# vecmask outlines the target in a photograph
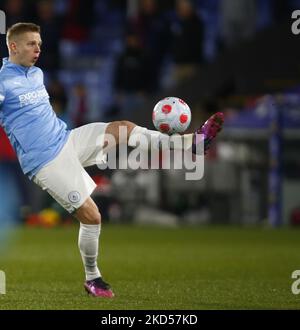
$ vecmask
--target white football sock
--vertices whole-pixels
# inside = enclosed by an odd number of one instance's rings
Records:
[[[144,127],[139,126],[135,126],[133,130],[131,132],[129,138],[128,145],[132,147],[136,147],[136,141],[140,141],[140,136],[142,135],[146,137],[150,146],[151,137],[159,140],[159,141],[169,147],[171,139],[173,142],[177,139],[181,140],[180,143],[171,143],[171,149],[177,149],[177,148],[181,149],[188,150],[192,147],[193,139],[193,134],[175,135],[170,136],[154,130],[150,130]]]
[[[80,228],[79,233],[78,244],[85,270],[86,280],[91,280],[101,276],[101,274],[97,266],[98,246],[99,237],[100,235],[101,225],[89,225],[80,223]]]

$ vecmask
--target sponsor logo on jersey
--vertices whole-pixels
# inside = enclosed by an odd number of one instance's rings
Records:
[[[24,94],[19,95],[20,107],[23,107],[29,105],[35,104],[39,102],[43,99],[45,98],[49,98],[49,96],[45,88],[42,88],[42,89]]]

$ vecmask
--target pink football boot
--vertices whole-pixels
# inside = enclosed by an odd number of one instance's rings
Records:
[[[193,155],[198,155],[203,153],[203,150],[198,150],[196,149],[202,149],[196,146],[203,140],[204,137],[204,154],[206,154],[213,140],[221,130],[224,122],[224,115],[222,112],[218,112],[213,115],[199,128],[194,132],[192,150]]]
[[[114,296],[114,294],[110,287],[110,286],[108,283],[104,282],[102,278],[100,277],[93,280],[86,281],[84,284],[84,287],[88,294],[93,295],[91,296],[98,297],[113,298]]]

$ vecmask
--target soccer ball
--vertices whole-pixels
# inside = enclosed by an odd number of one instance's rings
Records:
[[[183,133],[189,127],[191,120],[191,112],[189,107],[182,99],[175,97],[166,97],[158,102],[153,109],[152,118],[153,123],[156,129],[161,132],[170,135],[177,133]]]

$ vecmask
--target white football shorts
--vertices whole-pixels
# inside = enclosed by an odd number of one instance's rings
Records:
[[[47,191],[50,195],[70,213],[74,212],[83,204],[96,188],[96,184],[83,167],[86,167],[105,162],[107,157],[103,152],[104,137],[106,128],[109,123],[101,123],[99,122],[86,125],[73,129],[70,134],[66,143],[58,155],[53,160],[48,163],[33,177],[33,181],[43,189]]]

